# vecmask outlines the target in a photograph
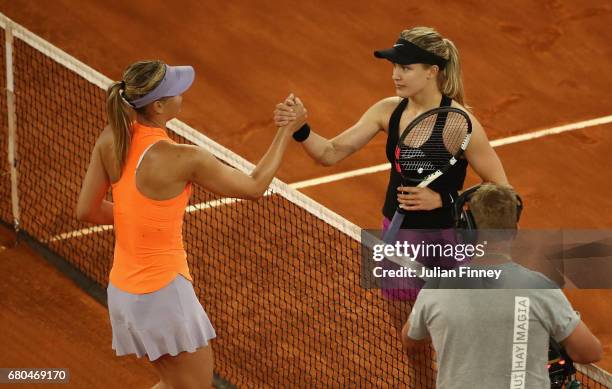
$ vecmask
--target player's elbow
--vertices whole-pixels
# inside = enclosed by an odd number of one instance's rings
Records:
[[[76,213],[76,217],[78,221],[83,222],[89,223],[92,222],[92,215],[90,212],[78,211]]]
[[[257,183],[256,184],[245,187],[243,192],[241,193],[240,198],[247,200],[254,201],[260,199],[265,193],[268,187],[269,186]]]
[[[317,159],[318,164],[325,167],[329,167],[334,165],[336,163],[330,159],[323,158],[318,160]]]
[[[336,149],[333,143],[332,144],[331,140],[322,153],[316,158],[316,162],[320,165],[327,167],[335,165],[339,160]]]
[[[317,159],[318,164],[322,166],[328,167],[336,165],[342,158],[340,158],[335,152],[331,152],[326,154]]]
[[[244,196],[241,196],[242,199],[251,201],[255,201],[261,198],[262,197],[264,192],[258,191],[256,192],[249,192],[242,195]]]
[[[89,209],[81,204],[77,204],[76,210],[75,211],[75,215],[77,220],[83,222],[89,222],[91,213]]]

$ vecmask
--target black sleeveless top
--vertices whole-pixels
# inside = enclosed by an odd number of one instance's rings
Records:
[[[452,207],[444,207],[428,211],[404,211],[406,214],[401,228],[406,229],[434,229],[449,228],[453,226]],[[467,160],[462,158],[444,174],[431,183],[428,187],[436,192],[457,192],[462,188],[465,179],[467,166]],[[408,99],[403,99],[391,115],[389,122],[388,137],[386,145],[386,153],[388,161],[393,165],[395,160],[394,152],[399,139],[399,125],[402,114],[408,104]],[[399,204],[397,200],[397,187],[401,186],[402,182],[401,175],[392,167],[389,174],[389,181],[387,189],[385,202],[383,208],[383,215],[391,220]],[[440,106],[450,106],[453,100],[448,97],[443,95]]]

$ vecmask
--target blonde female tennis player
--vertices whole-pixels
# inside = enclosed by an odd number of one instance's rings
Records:
[[[443,106],[451,106],[466,111],[473,124],[471,140],[462,159],[426,188],[402,185],[401,175],[394,169],[390,169],[385,201],[382,210],[383,217],[382,226],[384,235],[396,210],[400,207],[407,212],[401,227],[406,232],[400,235],[400,240],[435,242],[440,241],[450,241],[454,240],[452,205],[464,183],[468,163],[483,181],[507,186],[508,181],[501,162],[489,143],[485,131],[474,115],[465,108],[463,83],[458,50],[452,42],[430,27],[415,27],[401,32],[399,38],[391,48],[373,52],[376,57],[388,60],[392,65],[392,79],[395,89],[395,95],[381,100],[372,105],[353,126],[331,139],[326,139],[305,126],[294,134],[295,140],[301,143],[307,154],[320,164],[327,166],[334,165],[362,148],[381,131],[387,134],[386,157],[392,165],[395,160],[394,152],[401,133],[419,115],[429,110]],[[423,283],[416,279],[383,279],[382,295],[387,301],[389,314],[398,334],[409,312],[410,306],[407,302],[414,301]],[[295,115],[292,109],[302,105],[300,99],[291,97],[277,106],[274,115],[276,126],[288,125]],[[446,258],[433,258],[426,262],[419,260],[427,266],[447,266]],[[419,229],[432,230],[432,234],[413,232]]]
[[[473,134],[464,158],[456,164],[444,175],[425,188],[401,186],[401,177],[395,169],[391,169],[383,211],[385,228],[399,206],[407,211],[402,229],[435,229],[451,227],[453,223],[451,205],[464,182],[468,163],[483,181],[501,184],[508,183],[502,164],[489,142],[481,124],[464,106],[464,91],[458,50],[450,40],[443,37],[431,27],[415,27],[401,32],[399,38],[391,48],[374,52],[375,57],[386,59],[392,63],[392,80],[395,87],[395,96],[385,98],[372,105],[355,124],[332,139],[327,139],[310,130],[308,126],[304,126],[294,136],[303,146],[306,152],[317,162],[326,166],[334,165],[362,148],[380,131],[387,133],[386,157],[393,164],[395,148],[401,132],[421,113],[442,106],[451,106],[467,111],[473,124]],[[277,106],[274,117],[277,126],[287,125],[296,113],[290,111],[297,103],[291,97]]]
[[[306,124],[293,137],[301,143],[307,154],[320,164],[327,166],[335,164],[364,147],[377,134],[384,131],[387,135],[386,158],[393,164],[395,158],[394,153],[400,134],[414,118],[431,109],[443,106],[450,106],[467,111],[473,124],[472,138],[463,157],[442,176],[424,188],[402,185],[401,175],[394,169],[390,169],[385,201],[382,208],[383,218],[383,232],[387,229],[398,206],[407,211],[401,229],[420,229],[441,230],[453,227],[452,205],[464,183],[468,163],[484,182],[507,185],[508,181],[501,162],[489,142],[482,126],[470,111],[464,107],[464,91],[458,50],[450,40],[443,37],[434,29],[427,27],[415,27],[401,32],[399,38],[391,48],[374,52],[375,57],[386,59],[392,63],[392,80],[395,87],[395,96],[385,98],[372,105],[353,126],[331,139],[327,139],[312,131]],[[290,97],[284,103],[278,104],[274,114],[276,126],[286,126],[296,114],[290,110],[301,105],[301,100]],[[383,292],[389,297],[401,299],[415,299],[414,289],[387,289]]]
[[[182,232],[183,217],[193,182],[221,196],[254,199],[263,195],[278,168],[292,133],[305,122],[305,111],[296,106],[297,120],[279,129],[269,149],[249,176],[220,162],[206,150],[196,146],[176,144],[167,135],[166,123],[180,112],[183,94],[194,81],[194,69],[189,66],[169,66],[159,61],[141,61],[128,66],[121,81],[113,83],[107,90],[107,106],[109,125],[103,130],[94,147],[77,205],[77,219],[97,224],[114,224],[116,243],[107,294],[112,332],[112,346],[118,355],[135,354],[140,358],[146,354],[160,376],[160,382],[154,387],[199,388],[212,386],[213,358],[209,341],[216,335],[206,313],[195,295],[183,245]],[[112,191],[113,202],[104,199],[110,187]]]

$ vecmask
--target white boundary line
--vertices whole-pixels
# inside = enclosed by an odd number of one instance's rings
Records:
[[[300,189],[315,186],[358,176],[372,174],[380,172],[389,170],[391,168],[389,163],[384,164],[376,165],[368,167],[344,172],[321,177],[297,182],[290,184],[293,189]]]
[[[528,133],[508,137],[491,141],[490,143],[493,148],[510,144],[522,142],[551,135],[559,134],[565,132],[606,124],[612,123],[612,115],[602,117],[583,121],[536,131]],[[390,169],[390,163],[381,164],[367,167],[307,180],[296,182],[289,185],[292,189],[300,189],[329,183],[349,178],[386,171]]]
[[[525,141],[551,135],[559,134],[565,132],[601,125],[612,123],[612,115],[602,117],[568,124],[523,134],[495,140],[491,142],[492,147],[496,147]]]
[[[96,233],[113,230],[113,225],[100,225],[94,227],[86,228],[78,230],[74,230],[69,232],[59,234],[46,240],[44,240],[41,242],[46,244],[56,242],[73,238],[85,236],[91,234]]]
[[[113,230],[115,226],[111,225],[102,225],[100,226],[90,227],[59,234],[43,241],[43,243],[50,243],[88,235],[95,233]],[[230,198],[222,198],[220,199],[214,200],[207,202],[195,204],[187,207],[185,211],[188,213],[192,213],[203,210],[244,201],[240,199]],[[269,194],[267,191],[265,195]]]

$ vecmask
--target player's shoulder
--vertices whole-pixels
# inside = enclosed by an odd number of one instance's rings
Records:
[[[373,104],[372,108],[376,108],[382,110],[388,110],[393,111],[399,104],[402,100],[402,98],[398,96],[390,96],[392,97],[387,97],[380,100]]]
[[[470,109],[462,104],[456,101],[457,100],[452,100],[451,107],[454,108],[458,109],[462,111],[470,116],[470,118],[474,117],[474,116]]]
[[[453,100],[450,107],[455,108],[461,110],[467,114],[470,119],[472,123],[474,128],[482,128],[482,126],[470,107],[461,104],[455,100]]]
[[[182,162],[191,162],[198,156],[198,152],[201,148],[193,145],[177,143],[169,139],[167,140],[161,140],[154,144],[150,151],[152,154],[156,154],[158,157],[172,161],[173,164],[179,164]]]
[[[213,155],[207,150],[199,146],[187,144],[183,144],[167,141],[160,142],[158,151],[172,160],[174,164],[188,168],[207,162]]]
[[[201,147],[195,145],[187,144],[183,144],[170,141],[165,141],[163,146],[167,150],[174,153],[183,154],[187,156],[193,156],[201,153],[205,150]]]
[[[201,148],[193,145],[176,143],[168,139],[164,139],[156,142],[147,152],[148,157],[155,162],[154,166],[156,166],[162,174],[166,174],[181,180],[189,180],[195,170],[202,166],[202,159]]]
[[[384,98],[375,103],[368,109],[368,113],[376,116],[377,120],[382,123],[386,123],[395,109],[399,105],[402,100],[403,99],[397,96],[390,97]]]

